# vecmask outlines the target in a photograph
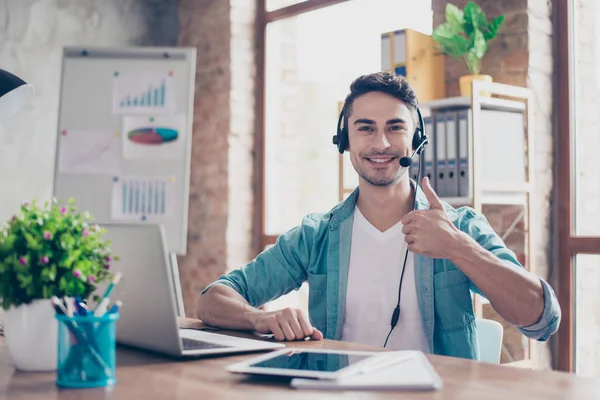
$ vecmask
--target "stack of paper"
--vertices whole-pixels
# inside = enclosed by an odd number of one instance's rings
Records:
[[[428,390],[436,390],[442,387],[442,380],[423,353],[418,351],[396,351],[389,354],[379,366],[371,366],[367,369],[335,380],[315,379],[304,379],[296,378],[291,381],[291,386],[298,389],[326,389],[341,390],[356,389],[375,390],[379,389]]]

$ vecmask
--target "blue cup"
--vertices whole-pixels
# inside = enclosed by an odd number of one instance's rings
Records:
[[[74,388],[90,388],[114,385],[116,381],[116,322],[119,317],[119,313],[107,313],[101,317],[96,317],[92,314],[85,316],[76,315],[71,317],[61,314],[55,314],[59,323],[58,332],[57,385],[61,387]]]

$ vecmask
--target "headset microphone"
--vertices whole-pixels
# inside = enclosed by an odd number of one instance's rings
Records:
[[[424,138],[421,142],[419,146],[417,148],[413,153],[411,157],[404,156],[399,159],[399,164],[403,167],[408,167],[412,165],[413,160],[412,160],[416,154],[420,154],[422,150],[424,145],[428,143],[429,141],[427,136],[424,136]]]
[[[414,154],[410,157],[401,157],[399,161],[399,164],[403,167],[408,167],[412,165],[412,159],[416,153],[412,153]]]

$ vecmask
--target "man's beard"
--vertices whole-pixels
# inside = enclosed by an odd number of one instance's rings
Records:
[[[408,172],[408,168],[400,166],[400,168],[392,175],[386,174],[386,175],[375,172],[369,176],[367,173],[359,163],[351,160],[358,175],[364,180],[370,184],[374,186],[385,187],[392,185],[396,183]]]

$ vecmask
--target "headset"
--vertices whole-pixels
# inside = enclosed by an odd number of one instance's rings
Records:
[[[429,138],[425,131],[425,125],[419,107],[416,108],[419,124],[415,131],[412,142],[413,153],[411,157],[404,156],[399,159],[399,164],[403,167],[407,168],[412,164],[414,156],[423,152],[425,145],[429,143]],[[333,138],[333,144],[337,146],[339,153],[342,154],[347,150],[349,142],[347,125],[342,125],[345,115],[344,113],[345,105],[339,116],[336,135]],[[399,286],[397,304],[393,312],[391,323],[391,328],[387,336],[383,347],[385,348],[391,334],[398,322],[400,314],[400,308],[401,290],[405,268],[409,252],[407,247],[403,264]],[[416,210],[416,194],[419,183],[421,179],[422,165],[422,157],[419,157],[418,170],[414,199],[413,200],[413,210]]]
[[[424,146],[429,143],[429,138],[425,132],[423,119],[418,106],[416,109],[419,125],[416,129],[413,137],[412,146],[414,152],[411,157],[400,157],[400,165],[404,167],[409,167],[412,163],[413,157],[417,154],[421,154],[424,149]],[[339,153],[342,154],[347,150],[349,143],[348,132],[348,128],[343,124],[345,115],[345,105],[340,113],[337,126],[337,133],[333,137],[333,144],[337,146]]]

